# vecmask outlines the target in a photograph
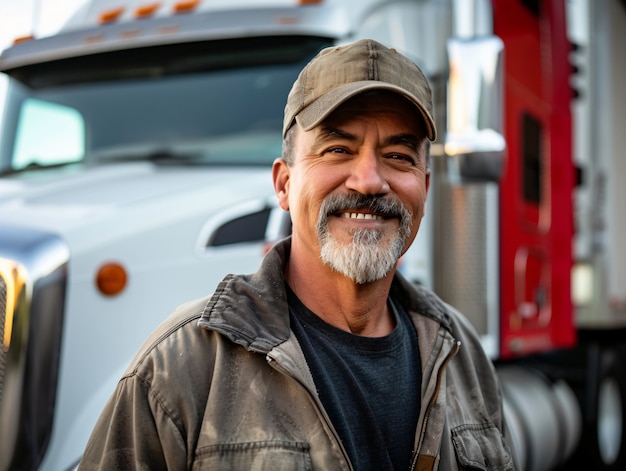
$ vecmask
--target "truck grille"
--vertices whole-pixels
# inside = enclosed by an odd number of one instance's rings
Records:
[[[65,306],[65,297],[69,251],[66,245],[58,236],[44,232],[14,228],[3,225],[0,229],[0,438],[0,471],[12,469],[36,469],[45,455],[52,430]]]
[[[2,411],[3,386],[4,382],[6,359],[6,347],[4,338],[5,332],[5,324],[7,315],[6,308],[7,310],[6,294],[7,296],[6,283],[4,279],[0,274],[0,347],[0,409]]]

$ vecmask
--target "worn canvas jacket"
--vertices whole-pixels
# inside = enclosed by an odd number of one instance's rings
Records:
[[[318,398],[313,380],[298,342],[290,328],[283,273],[291,242],[285,239],[268,254],[258,272],[248,276],[227,276],[210,297],[180,306],[148,339],[122,378],[100,417],[87,446],[79,470],[141,469],[146,470],[351,470],[352,466],[332,424]],[[422,408],[415,436],[415,451],[412,469],[453,471],[461,469],[514,470],[503,414],[500,388],[492,364],[483,352],[476,335],[465,318],[445,304],[429,291],[415,286],[396,274],[390,295],[403,305],[417,329],[422,363],[423,384],[420,391]]]

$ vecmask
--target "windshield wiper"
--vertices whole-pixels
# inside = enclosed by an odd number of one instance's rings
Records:
[[[8,176],[12,175],[31,171],[35,171],[51,169],[58,168],[74,164],[80,163],[81,162],[73,161],[64,162],[53,164],[48,164],[44,165],[34,161],[24,167],[18,168],[10,168],[4,169],[0,171],[0,177]]]
[[[204,153],[198,152],[178,152],[167,149],[158,149],[147,152],[139,153],[122,154],[116,156],[108,157],[105,159],[98,160],[98,163],[104,163],[135,162],[144,161],[157,163],[174,164],[176,165],[181,164],[196,164],[200,162],[204,156]]]

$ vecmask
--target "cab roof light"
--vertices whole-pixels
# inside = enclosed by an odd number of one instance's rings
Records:
[[[95,279],[95,282],[99,292],[106,296],[115,296],[121,293],[125,289],[128,279],[127,271],[119,262],[106,262],[98,268]]]
[[[118,7],[102,12],[99,17],[99,24],[105,24],[113,22],[119,19],[119,18],[123,13],[125,9],[124,7]]]
[[[138,7],[135,11],[135,18],[144,18],[152,15],[160,8],[161,4],[159,1],[154,3],[148,4]]]
[[[200,4],[200,0],[181,0],[174,4],[173,11],[175,14],[180,13],[185,13],[189,12],[193,10]]]
[[[299,0],[299,4],[301,5],[314,4],[318,4],[323,3],[323,0]]]

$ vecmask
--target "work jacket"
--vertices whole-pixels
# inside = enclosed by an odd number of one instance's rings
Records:
[[[288,238],[269,252],[257,273],[245,276],[228,275],[218,286],[212,296],[182,305],[150,336],[125,373],[101,415],[86,448],[79,470],[143,469],[148,470],[351,470],[352,466],[334,427],[318,397],[313,379],[295,335],[290,329],[283,271],[289,255],[290,243]],[[422,372],[421,401],[422,406],[415,434],[415,450],[411,469],[450,471],[468,469],[507,471],[514,469],[504,421],[500,388],[492,363],[485,355],[474,331],[466,319],[427,290],[413,285],[396,273],[390,294],[408,313],[418,333]]]

